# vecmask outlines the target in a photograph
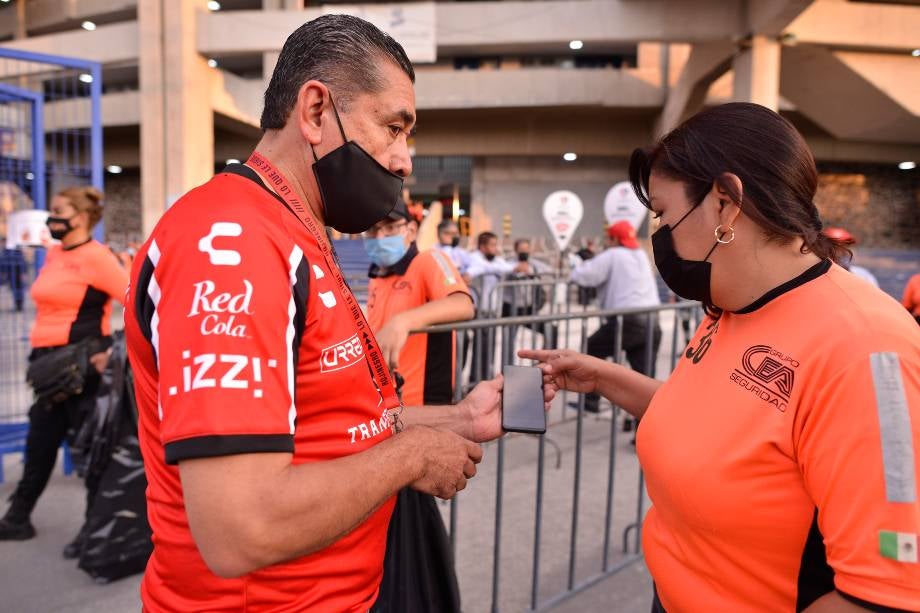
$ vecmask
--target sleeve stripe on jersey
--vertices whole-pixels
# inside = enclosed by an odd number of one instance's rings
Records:
[[[303,327],[304,315],[302,310],[306,304],[305,285],[308,279],[307,272],[307,264],[302,250],[295,244],[289,256],[289,276],[291,287],[291,295],[288,307],[288,322],[286,331],[287,367],[288,388],[290,399],[290,404],[288,417],[291,435],[295,433],[296,409],[295,396],[296,380],[296,364],[297,348],[299,344],[299,332]],[[299,295],[304,297],[299,299]]]
[[[165,459],[167,464],[174,465],[183,460],[207,457],[214,457],[252,453],[293,453],[294,448],[293,436],[282,434],[266,434],[264,435],[208,435],[174,441],[165,445]]]
[[[900,369],[900,361],[897,353],[871,353],[870,360],[880,428],[884,471],[887,500],[893,503],[913,503],[917,500],[915,475],[915,451],[913,447],[911,420]]]
[[[150,319],[150,339],[154,354],[158,372],[160,368],[159,329],[159,318],[158,307],[161,296],[161,290],[155,276],[155,269],[158,264],[161,255],[155,239],[151,244],[148,250],[148,257],[151,264],[152,264],[147,292],[152,304],[152,313]],[[163,416],[162,405],[158,399],[158,417],[162,422]]]
[[[446,278],[447,285],[452,285],[456,283],[456,280],[452,269],[445,257],[440,251],[432,250],[433,257],[439,265]]]

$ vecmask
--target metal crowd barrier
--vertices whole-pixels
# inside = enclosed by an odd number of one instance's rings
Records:
[[[486,445],[486,459],[467,489],[451,501],[447,518],[451,542],[455,555],[465,611],[548,610],[641,559],[641,523],[646,507],[643,476],[631,445],[618,440],[618,407],[603,408],[597,416],[586,416],[584,395],[561,393],[551,409],[546,436],[510,435]],[[567,301],[563,312],[485,319],[434,326],[416,332],[456,332],[454,364],[454,402],[459,401],[477,379],[464,358],[467,333],[488,344],[502,357],[498,364],[523,364],[516,351],[525,347],[569,348],[585,353],[589,337],[606,321],[615,321],[617,336],[613,359],[623,363],[624,350],[622,346],[624,318],[639,316],[647,319],[647,344],[652,345],[655,320],[663,329],[658,355],[646,352],[646,373],[656,366],[660,378],[666,377],[674,367],[702,315],[698,303],[676,303],[648,309],[574,311]],[[483,519],[489,505],[493,507],[491,544],[483,538]],[[487,577],[484,564],[466,564],[468,555],[480,560],[491,552],[491,571]],[[548,443],[556,452],[556,470],[547,471],[545,454]],[[550,345],[538,337],[553,324],[560,331]],[[606,463],[606,475],[602,482],[598,471],[586,470],[584,456],[590,456],[591,467]],[[614,552],[614,524],[622,525],[619,550]],[[498,289],[528,287],[527,282],[506,282]],[[575,398],[574,417],[565,410],[571,396]],[[536,459],[530,456],[536,438]],[[571,480],[561,467],[571,468]],[[583,481],[591,481],[586,493]],[[532,496],[528,480],[534,481]],[[494,449],[495,463],[489,457]]]
[[[19,250],[0,250],[0,424],[21,423],[27,421],[28,411],[32,403],[32,392],[24,379],[30,347],[29,336],[34,316],[34,307],[29,292],[34,275],[33,263],[27,260]]]

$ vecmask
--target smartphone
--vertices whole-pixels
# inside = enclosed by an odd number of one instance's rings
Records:
[[[543,373],[538,367],[505,365],[503,369],[504,384],[502,395],[502,427],[504,431],[537,434],[543,434],[546,430],[546,418],[543,388]]]

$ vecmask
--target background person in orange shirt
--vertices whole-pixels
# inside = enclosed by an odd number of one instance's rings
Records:
[[[521,351],[520,356],[542,361],[547,388],[601,394],[640,419],[637,447],[652,504],[641,531],[646,562],[657,587],[653,611],[818,612],[916,611],[920,605],[920,566],[918,562],[920,446],[920,330],[893,299],[834,264],[847,250],[825,235],[813,199],[817,185],[816,163],[803,138],[785,118],[754,103],[733,103],[709,109],[689,119],[652,148],[633,152],[629,171],[635,192],[662,223],[652,238],[656,264],[665,282],[678,296],[703,302],[708,314],[666,383],[624,367],[570,351]]]
[[[909,310],[914,317],[918,324],[920,324],[920,273],[911,276],[905,288],[902,300],[903,306]]]
[[[473,304],[466,285],[446,253],[435,249],[419,253],[415,240],[420,219],[398,205],[388,218],[374,225],[364,236],[364,245],[371,259],[368,307],[368,320],[392,369],[402,376],[401,400],[408,405],[428,405],[449,404],[452,400],[455,349],[453,333],[419,334],[408,336],[409,331],[433,324],[469,320],[474,316]],[[400,491],[388,531],[383,580],[374,611],[408,613],[434,611],[449,613],[460,611],[460,598],[448,538],[433,496],[406,488]]]
[[[399,372],[405,381],[402,390],[402,400],[406,405],[447,404],[452,400],[453,358],[453,334],[422,334],[409,336],[410,330],[440,323],[470,320],[474,315],[473,303],[466,284],[449,258],[439,250],[419,251],[415,243],[419,221],[399,205],[388,218],[374,225],[364,236],[364,244],[372,263],[369,273],[368,302],[368,319],[380,347],[392,370]]]
[[[62,241],[49,249],[45,263],[31,289],[36,308],[36,318],[32,329],[30,362],[74,343],[91,342],[95,352],[90,357],[83,392],[54,402],[38,399],[29,412],[29,426],[23,475],[11,499],[11,505],[0,523],[0,540],[25,540],[35,537],[35,530],[30,521],[31,512],[46,486],[57,457],[57,450],[66,436],[76,434],[82,419],[93,403],[100,373],[105,369],[111,340],[110,320],[112,299],[123,302],[128,282],[128,274],[108,248],[93,239],[90,232],[102,217],[102,193],[91,187],[73,187],[62,191],[53,198],[47,223],[53,238]],[[73,558],[80,554],[82,531],[64,550],[64,558]],[[95,486],[88,482],[87,507],[93,498]]]

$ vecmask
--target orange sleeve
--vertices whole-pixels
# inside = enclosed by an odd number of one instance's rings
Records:
[[[104,292],[123,305],[129,281],[129,273],[121,264],[116,255],[110,252],[106,247],[102,246],[92,265],[94,276],[90,285]]]
[[[458,292],[469,294],[468,288],[455,266],[445,254],[433,249],[425,252],[424,267],[422,271],[422,277],[424,285],[426,302],[437,300]]]
[[[818,509],[818,525],[825,542],[827,562],[835,572],[835,585],[840,592],[870,603],[914,611],[920,601],[920,564],[916,553],[920,531],[920,504],[917,497],[917,476],[920,472],[920,355],[879,352],[863,356],[830,378],[810,397],[804,399],[796,435],[797,457],[806,488]]]

